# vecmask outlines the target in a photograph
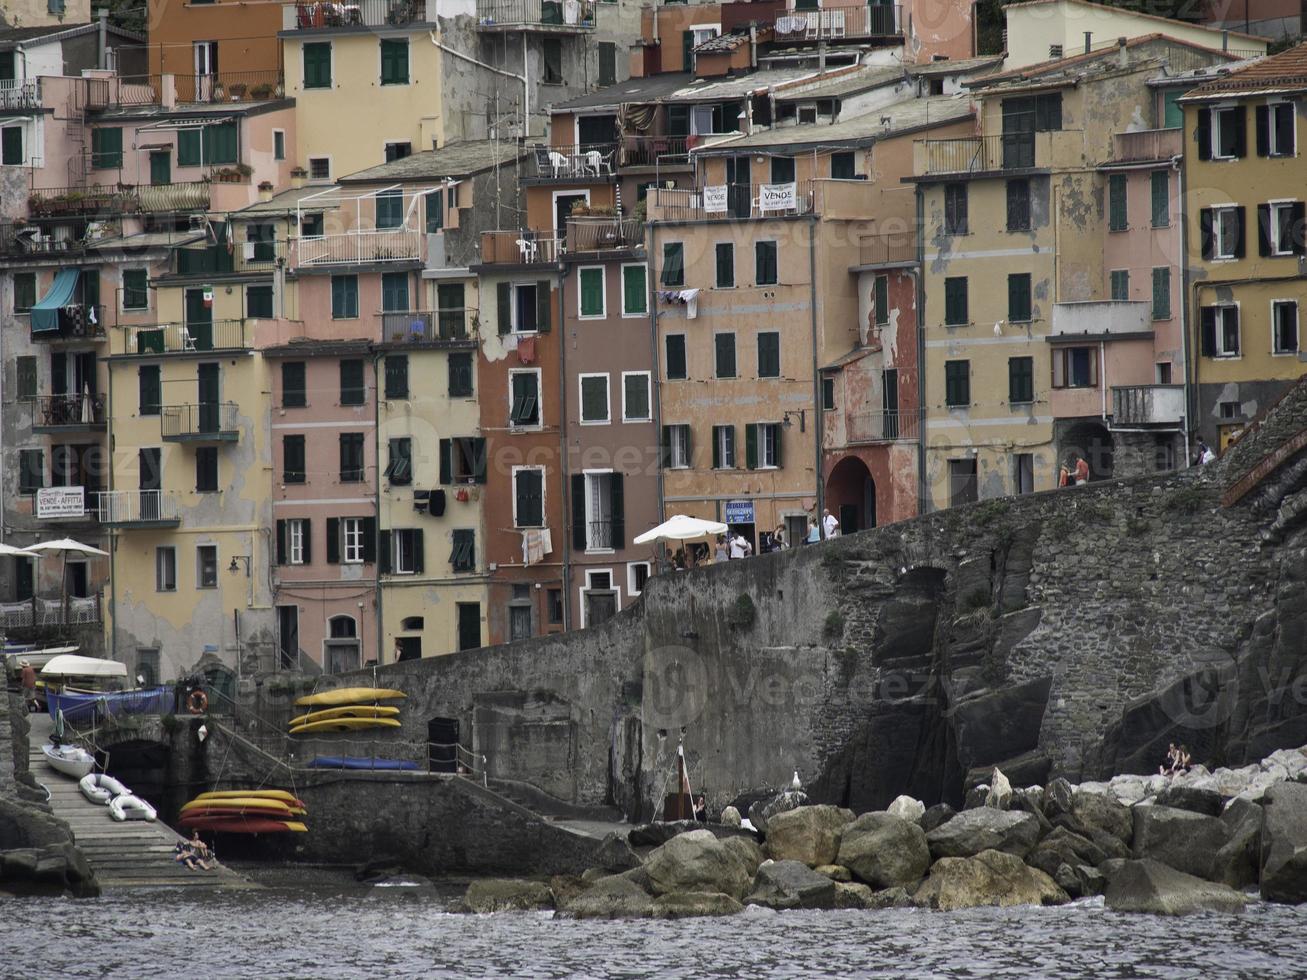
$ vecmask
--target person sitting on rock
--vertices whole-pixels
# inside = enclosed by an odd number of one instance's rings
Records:
[[[1168,746],[1165,763],[1159,767],[1159,774],[1164,775],[1174,774],[1178,759],[1178,750],[1174,742],[1170,742]]]
[[[1177,765],[1176,770],[1179,773],[1187,772],[1192,765],[1192,759],[1190,754],[1185,745],[1181,744],[1178,749]]]
[[[693,802],[693,819],[700,822],[706,822],[706,798],[701,794]]]

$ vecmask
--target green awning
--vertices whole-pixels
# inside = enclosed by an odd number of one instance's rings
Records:
[[[58,314],[60,310],[72,304],[79,278],[79,269],[63,269],[58,272],[48,292],[31,308],[30,315],[31,334],[59,332]]]

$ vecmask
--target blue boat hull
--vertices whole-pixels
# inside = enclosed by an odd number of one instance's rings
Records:
[[[71,692],[46,692],[47,707],[52,718],[56,720],[61,709],[66,720],[71,723],[94,721],[98,713],[116,715],[173,713],[175,707],[175,693],[172,687],[160,687],[118,692],[89,693]]]
[[[308,768],[327,769],[374,770],[397,771],[417,771],[421,767],[415,762],[404,760],[362,758],[354,757],[326,757],[318,756],[308,763]]]

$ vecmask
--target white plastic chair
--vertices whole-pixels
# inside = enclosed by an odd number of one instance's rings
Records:
[[[516,243],[524,263],[535,263],[538,252],[538,247],[535,241],[523,238],[519,238]]]
[[[562,154],[552,150],[548,155],[549,161],[553,171],[553,176],[556,180],[560,175],[568,166],[568,158]]]

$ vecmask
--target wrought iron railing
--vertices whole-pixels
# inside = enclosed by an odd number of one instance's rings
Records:
[[[616,157],[617,145],[614,141],[563,146],[538,145],[534,147],[532,155],[528,158],[524,175],[529,178],[565,181],[592,180],[613,177],[618,163]]]
[[[33,429],[52,428],[81,428],[102,426],[106,423],[104,396],[97,394],[37,395],[33,400]]]
[[[312,30],[345,27],[391,27],[422,23],[436,23],[435,0],[346,0],[339,2],[300,2],[285,5],[286,14],[283,19],[283,27],[287,30]]]
[[[205,402],[205,403],[162,406],[160,412],[161,435],[164,440],[182,440],[210,438],[217,439],[226,435],[235,435],[238,431],[239,406],[234,402]]]
[[[813,10],[790,9],[776,15],[773,27],[777,41],[820,40],[875,37],[891,37],[903,34],[901,6],[872,4],[864,6],[836,6]]]
[[[684,165],[688,164],[688,152],[694,138],[687,135],[675,135],[673,136],[627,136],[623,138],[619,148],[621,166],[642,167]]]
[[[430,311],[382,312],[382,342],[387,343],[427,343],[463,341],[476,339],[478,327],[477,311],[459,308]]]
[[[598,4],[589,0],[477,0],[476,11],[478,26],[489,29],[530,28],[547,28],[557,30],[593,30],[597,25]]]
[[[124,327],[117,334],[112,353],[129,356],[248,349],[250,345],[249,331],[244,320],[216,320],[208,323],[177,323],[145,325]]]
[[[583,218],[568,220],[566,231],[566,252],[573,253],[636,248],[644,243],[644,223],[637,218],[609,218]]]
[[[239,103],[260,102],[283,97],[285,93],[284,80],[280,70],[230,72],[222,71],[214,73],[174,76],[176,98],[179,103]]]
[[[846,440],[849,445],[918,440],[920,434],[920,415],[918,410],[901,410],[853,414],[846,417]]]

